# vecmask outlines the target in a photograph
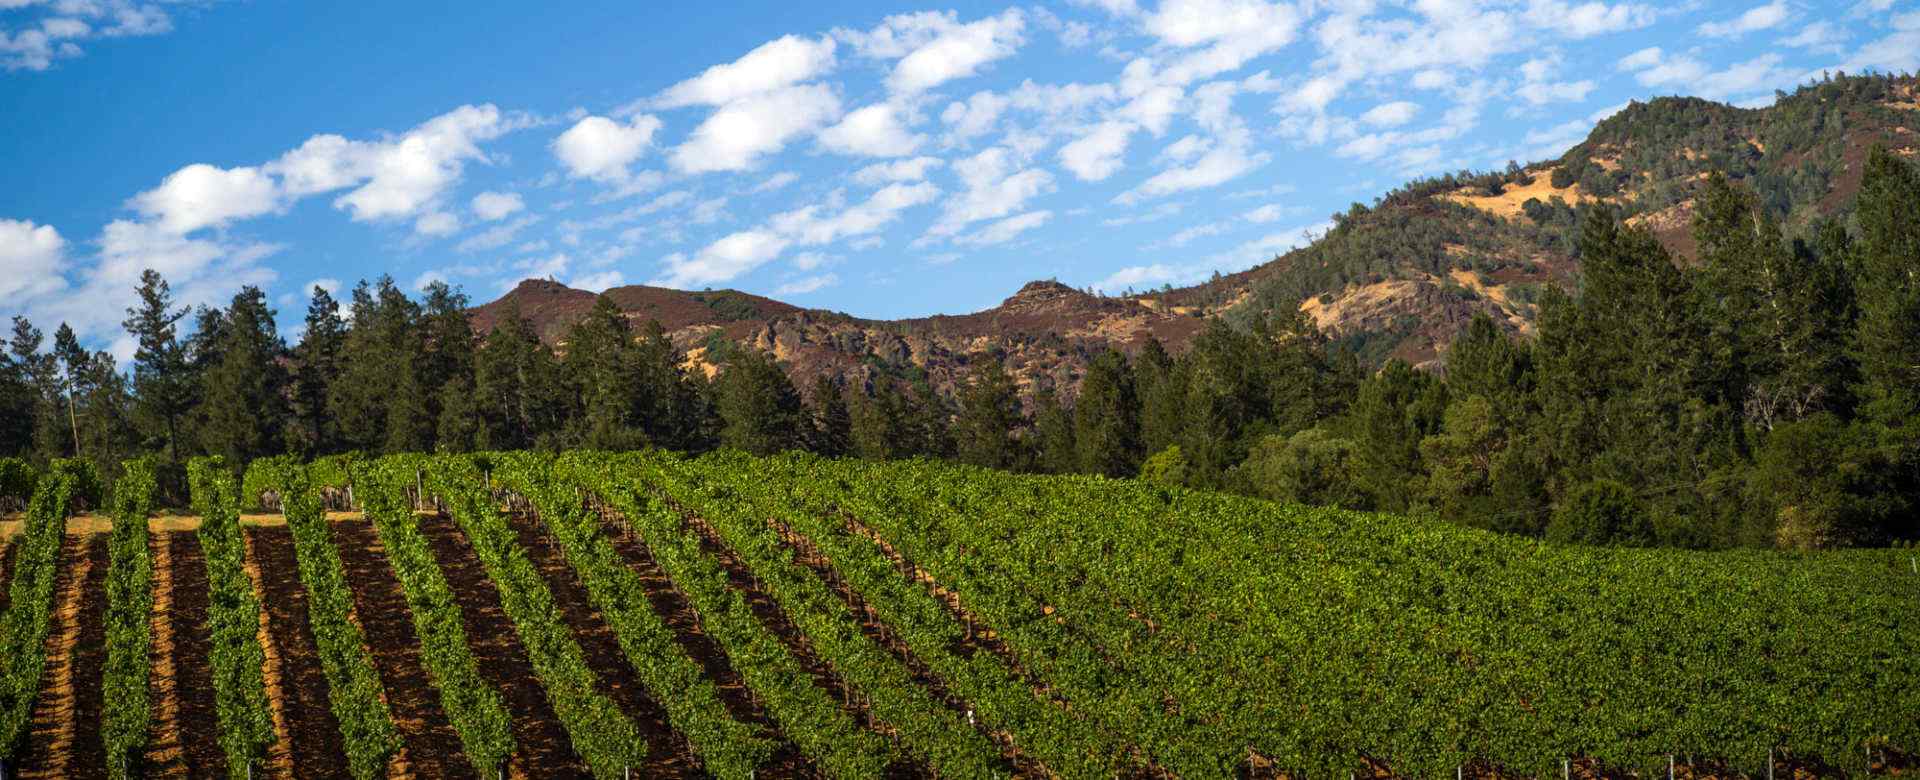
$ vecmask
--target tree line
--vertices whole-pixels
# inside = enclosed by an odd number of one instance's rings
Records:
[[[42,332],[18,316],[0,370],[0,453],[91,459],[105,475],[136,452],[157,452],[163,490],[180,499],[188,457],[219,453],[235,464],[274,454],[656,447],[693,452],[728,447],[762,454],[792,449],[872,459],[930,456],[1012,471],[1103,474],[1308,503],[1415,514],[1561,541],[1624,545],[1832,547],[1914,539],[1920,486],[1920,174],[1898,157],[1878,149],[1868,156],[1855,212],[1790,238],[1753,193],[1719,175],[1707,179],[1695,207],[1696,262],[1681,265],[1646,231],[1624,226],[1608,207],[1584,208],[1576,248],[1584,266],[1579,290],[1542,293],[1533,338],[1516,338],[1482,315],[1450,345],[1443,372],[1423,373],[1396,359],[1370,372],[1290,308],[1276,308],[1238,328],[1216,320],[1177,358],[1152,339],[1131,355],[1111,350],[1092,359],[1071,397],[1043,384],[1028,394],[992,355],[977,355],[952,396],[880,374],[860,383],[821,377],[803,392],[771,355],[731,344],[716,377],[693,369],[656,322],[636,328],[605,296],[551,348],[515,309],[484,335],[474,333],[463,293],[436,282],[416,302],[386,277],[357,285],[345,306],[316,286],[297,342],[288,346],[261,289],[245,286],[224,309],[175,307],[166,280],[148,270],[123,326],[138,346],[128,374],[106,352],[88,352],[64,323],[46,351]]]

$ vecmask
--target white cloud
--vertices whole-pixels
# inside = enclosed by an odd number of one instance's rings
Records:
[[[1248,211],[1242,214],[1243,219],[1258,224],[1270,223],[1276,221],[1293,210],[1278,204],[1269,204]]]
[[[911,95],[920,93],[952,80],[972,76],[984,65],[1011,55],[1024,43],[1025,13],[1018,7],[994,16],[962,24],[954,12],[924,12],[887,17],[878,27],[866,32],[836,30],[835,35],[849,43],[865,57],[898,60],[885,83],[894,94]]]
[[[972,222],[1006,216],[1020,209],[1027,200],[1054,188],[1053,177],[1042,169],[1021,169],[1010,151],[1004,147],[994,147],[954,162],[952,167],[967,189],[958,196],[948,200],[940,220],[929,230],[929,237],[953,235]]]
[[[1719,22],[1708,22],[1699,26],[1698,31],[1703,36],[1726,38],[1738,38],[1749,33],[1773,28],[1786,20],[1789,14],[1789,10],[1784,0],[1777,0],[1769,4],[1752,8],[1735,18]]]
[[[1191,264],[1156,264],[1125,267],[1093,285],[1097,289],[1113,293],[1129,288],[1153,287],[1163,283],[1186,284],[1201,282],[1214,272],[1236,272],[1270,260],[1275,256],[1308,243],[1316,236],[1325,232],[1331,225],[1321,223],[1271,233]]]
[[[1534,26],[1555,31],[1567,37],[1577,39],[1649,26],[1657,19],[1658,13],[1654,7],[1632,3],[1607,4],[1602,2],[1590,2],[1571,4],[1557,0],[1531,0],[1528,5],[1527,18]]]
[[[964,143],[970,139],[990,132],[1010,103],[1009,99],[991,91],[979,91],[964,101],[953,101],[941,112],[941,119],[949,128],[946,139],[949,144],[956,145]]]
[[[1264,152],[1255,152],[1250,149],[1251,140],[1245,129],[1231,132],[1206,153],[1190,164],[1166,169],[1134,188],[1115,197],[1113,202],[1122,205],[1129,205],[1145,199],[1189,190],[1210,188],[1232,180],[1265,164],[1271,156]]]
[[[1713,99],[1723,99],[1792,84],[1797,78],[1797,72],[1782,68],[1783,56],[1770,53],[1714,71],[1706,64],[1688,55],[1668,55],[1656,46],[1632,53],[1618,63],[1619,70],[1633,72],[1637,81],[1645,86],[1682,88],[1690,93]]]
[[[867,186],[879,186],[891,182],[918,181],[924,179],[932,169],[943,166],[946,162],[938,157],[922,156],[909,159],[873,164],[860,169],[851,175],[856,183]]]
[[[671,156],[674,167],[684,173],[750,169],[761,156],[780,150],[792,138],[823,126],[839,114],[840,104],[832,90],[822,85],[803,85],[783,88],[726,104],[712,114],[698,126],[686,142],[674,149]]]
[[[137,195],[127,204],[171,232],[186,234],[203,228],[223,226],[232,220],[258,216],[272,211],[277,207],[278,195],[273,179],[259,168],[251,167],[224,169],[205,164],[192,164],[167,176],[157,188]]]
[[[845,238],[873,233],[895,220],[904,210],[931,202],[942,194],[939,188],[926,182],[892,184],[877,191],[866,201],[829,216],[823,216],[819,206],[810,206],[776,215],[770,221],[773,231],[802,245],[821,245]]]
[[[497,221],[524,209],[524,203],[519,193],[504,193],[488,191],[477,194],[471,201],[471,207],[476,216],[483,221]]]
[[[1175,248],[1182,247],[1199,238],[1217,235],[1224,233],[1232,227],[1229,222],[1211,222],[1192,226],[1177,232],[1163,241],[1157,243],[1155,247],[1170,247]]]
[[[596,293],[603,292],[610,288],[624,284],[624,277],[621,271],[610,269],[595,273],[573,277],[567,282],[567,286]]]
[[[827,273],[798,279],[782,284],[774,290],[773,294],[777,296],[802,295],[814,292],[839,283],[837,274]]]
[[[0,219],[0,268],[7,272],[0,275],[0,301],[14,301],[52,294],[66,287],[63,275],[66,269],[65,254],[66,242],[54,227],[21,220]]]
[[[456,251],[463,253],[494,250],[513,242],[522,230],[540,221],[540,216],[528,215],[492,227],[464,239],[456,246]]]
[[[348,146],[354,159],[335,168],[350,168],[365,177],[365,184],[335,200],[335,206],[349,211],[357,222],[413,215],[424,208],[460,179],[466,161],[485,159],[478,143],[501,135],[517,126],[492,105],[467,105],[433,119],[397,138],[388,141]]]
[[[1835,69],[1855,73],[1868,70],[1878,70],[1884,72],[1907,72],[1920,71],[1920,11],[1894,15],[1892,22],[1894,32],[1854,48],[1844,61],[1836,64]]]
[[[727,217],[726,207],[729,201],[727,197],[722,196],[697,203],[690,211],[688,220],[691,224],[702,225],[717,222]]]
[[[817,251],[805,251],[794,256],[793,265],[796,269],[803,271],[811,271],[835,263],[837,258]]]
[[[1169,46],[1183,49],[1204,48],[1181,55],[1157,77],[1164,84],[1183,84],[1238,69],[1254,58],[1280,49],[1293,41],[1303,20],[1298,10],[1288,3],[1269,3],[1262,0],[1164,0],[1156,11],[1142,21],[1144,30]]]
[[[769,230],[755,229],[730,234],[714,242],[690,257],[678,253],[665,257],[666,273],[653,283],[663,286],[682,288],[730,281],[776,258],[791,242]]]
[[[49,14],[11,32],[0,30],[0,67],[8,71],[45,71],[57,60],[79,57],[84,53],[78,42],[110,38],[160,35],[173,30],[171,18],[159,4],[129,0],[59,0],[47,5]],[[30,0],[0,0],[0,10],[25,8],[43,4]]]
[[[1828,21],[1819,21],[1803,26],[1795,35],[1779,40],[1782,45],[1837,54],[1842,51],[1842,46],[1848,37],[1847,33]]]
[[[655,133],[661,128],[663,122],[654,116],[641,114],[624,124],[605,117],[589,116],[580,120],[554,140],[551,149],[573,178],[584,178],[613,183],[625,182],[632,176],[628,166],[652,146]]]
[[[1131,124],[1111,121],[1096,125],[1078,138],[1062,147],[1057,155],[1061,165],[1084,182],[1104,180],[1120,170],[1130,137],[1135,128]]]
[[[990,224],[975,233],[958,237],[953,242],[958,245],[969,246],[984,246],[1004,243],[1024,232],[1044,225],[1052,217],[1052,211],[1040,210],[1006,218]]]
[[[799,179],[798,174],[788,171],[778,173],[759,183],[749,190],[749,194],[760,194],[781,189],[791,184]]]
[[[460,224],[456,216],[447,212],[434,211],[423,214],[416,220],[414,228],[417,235],[429,237],[443,237],[458,231]]]
[[[782,89],[826,73],[834,67],[836,43],[831,39],[810,40],[788,35],[759,46],[734,62],[710,67],[700,75],[669,87],[650,103],[660,108],[671,108],[694,105],[719,106],[742,99]]]
[[[845,115],[839,123],[823,130],[819,137],[822,146],[830,151],[855,156],[896,157],[910,154],[918,148],[925,137],[912,133],[903,122],[898,107],[884,102],[859,108]]]
[[[1360,115],[1360,121],[1376,127],[1397,127],[1411,121],[1419,112],[1419,105],[1409,101],[1394,101],[1377,106]]]

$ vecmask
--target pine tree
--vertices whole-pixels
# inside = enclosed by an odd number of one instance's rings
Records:
[[[1116,477],[1135,476],[1144,457],[1140,449],[1137,414],[1138,406],[1130,369],[1125,357],[1116,351],[1110,350],[1093,360],[1082,383],[1074,408],[1074,437],[1079,453],[1079,467],[1086,472]]]
[[[710,446],[706,440],[711,424],[705,419],[711,414],[702,401],[698,389],[691,383],[682,366],[685,357],[673,344],[657,320],[648,320],[632,350],[637,396],[636,415],[642,430],[650,442],[658,446],[684,451],[698,451]]]
[[[641,407],[640,382],[632,334],[627,320],[609,298],[601,295],[584,318],[568,332],[563,368],[573,393],[573,415],[568,427],[567,440],[576,446],[612,450],[634,449],[646,445],[647,437],[638,424],[637,414]]]
[[[324,287],[314,286],[301,341],[294,351],[294,367],[289,404],[296,450],[309,458],[336,452],[339,448],[339,425],[329,412],[328,400],[334,379],[341,371],[341,360],[347,339],[346,322],[340,317],[338,304]]]
[[[825,374],[815,379],[812,397],[814,439],[810,448],[815,452],[828,457],[843,457],[852,451],[852,419],[848,404],[841,387]]]
[[[1869,405],[1868,414],[1887,428],[1907,428],[1920,413],[1920,171],[1886,150],[1877,147],[1868,155],[1855,215],[1860,234],[1852,256],[1860,310],[1855,355],[1860,367],[1862,400]]]
[[[0,352],[0,457],[18,457],[30,454],[32,449],[34,411],[37,395],[24,367],[9,353]]]
[[[852,450],[859,458],[870,460],[885,460],[910,456],[908,423],[904,413],[905,400],[894,383],[884,377],[877,380],[872,392],[852,392],[850,407]]]
[[[724,446],[759,455],[768,455],[805,447],[810,427],[805,409],[797,391],[785,373],[769,356],[754,350],[737,350],[719,377],[715,388],[716,406],[722,421],[721,441]]]
[[[476,351],[473,402],[476,417],[475,446],[483,450],[523,449],[535,446],[544,432],[551,437],[564,424],[565,394],[559,368],[546,346],[540,341],[515,304],[511,305]]]
[[[435,281],[426,287],[421,323],[426,357],[421,372],[421,381],[429,397],[431,414],[436,421],[435,436],[437,450],[459,452],[472,448],[476,423],[471,418],[473,407],[470,398],[452,398],[450,388],[457,386],[469,394],[474,383],[474,336],[467,310],[469,300],[465,294],[443,282]],[[437,441],[442,434],[458,437],[455,442]]]
[[[912,384],[912,394],[906,397],[903,418],[907,423],[911,454],[934,458],[951,458],[955,450],[951,428],[952,412],[945,400],[933,388],[930,382],[923,379]]]
[[[1074,414],[1072,409],[1062,405],[1053,387],[1045,387],[1036,394],[1035,407],[1036,468],[1043,473],[1066,474],[1078,472],[1080,466],[1080,453],[1075,440]]]
[[[1515,419],[1524,413],[1523,405],[1532,388],[1531,364],[1525,348],[1511,340],[1484,312],[1474,314],[1466,329],[1456,336],[1446,355],[1446,385],[1449,393],[1458,397],[1477,395],[1487,398],[1506,419]]]
[[[81,451],[77,417],[78,396],[82,394],[81,380],[91,371],[91,354],[80,345],[76,335],[69,325],[63,322],[56,331],[53,351],[62,368],[58,386],[60,401],[65,417],[71,449],[66,451],[69,457],[82,457],[86,454]]]
[[[15,316],[12,321],[13,329],[9,347],[15,363],[31,389],[32,396],[31,450],[35,459],[43,465],[64,455],[68,441],[61,409],[60,379],[58,357],[40,351],[44,338],[42,332],[23,317]]]
[[[261,289],[248,285],[235,295],[225,314],[218,351],[220,361],[202,376],[201,437],[207,451],[225,456],[234,465],[286,451],[289,444],[284,433],[288,416],[285,401],[287,378],[281,360],[287,351],[277,332],[274,316]]]
[[[1426,475],[1420,452],[1421,441],[1439,430],[1450,386],[1396,359],[1362,382],[1343,424],[1348,436],[1358,447],[1355,470],[1361,491],[1371,496],[1373,505],[1385,511],[1406,512],[1419,501]]]
[[[1178,442],[1182,425],[1182,403],[1186,388],[1186,374],[1157,338],[1149,337],[1135,362],[1135,373],[1141,410],[1140,421],[1143,451],[1150,453],[1160,452]]]
[[[140,305],[128,308],[123,326],[136,343],[133,389],[136,399],[134,414],[148,444],[163,450],[167,464],[183,464],[181,423],[192,410],[195,380],[189,369],[185,350],[177,336],[177,323],[189,312],[188,308],[173,309],[169,285],[158,272],[149,269],[143,272],[138,290]]]
[[[1012,378],[993,356],[980,356],[959,393],[960,411],[953,426],[956,453],[962,462],[994,469],[1015,469],[1021,464],[1020,443],[1015,434],[1024,424],[1017,388]]]

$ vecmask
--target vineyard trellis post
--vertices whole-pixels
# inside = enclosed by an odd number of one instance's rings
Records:
[[[1570,780],[1570,760],[1566,758],[1562,758],[1563,780]]]
[[[1774,750],[1770,747],[1768,756],[1767,775],[1768,780],[1773,780],[1774,776],[1774,765],[1775,761],[1774,756]]]
[[[1673,754],[1669,754],[1668,759],[1668,780],[1674,780],[1675,772],[1675,759]]]

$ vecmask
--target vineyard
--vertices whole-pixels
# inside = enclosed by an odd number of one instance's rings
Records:
[[[82,463],[62,460],[45,472],[0,460],[0,549],[0,766],[6,778],[176,777],[527,778],[574,777],[1493,777],[1910,774],[1920,741],[1920,574],[1908,549],[1779,554],[1567,547],[1390,516],[1305,508],[1099,477],[1028,477],[935,463],[576,452],[254,461],[243,470],[215,458],[190,464],[191,516],[155,516],[153,467],[135,460],[110,488]]]

